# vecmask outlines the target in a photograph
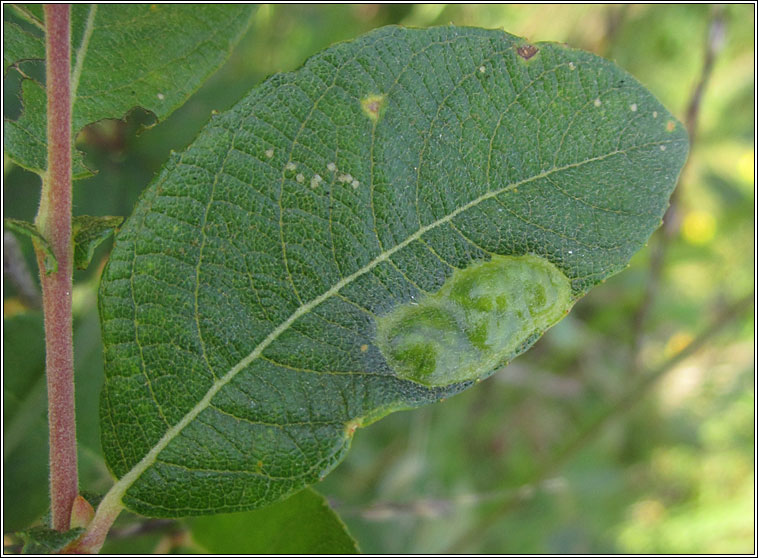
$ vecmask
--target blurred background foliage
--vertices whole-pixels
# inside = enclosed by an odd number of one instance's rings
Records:
[[[226,65],[192,98],[165,122],[151,129],[152,116],[137,108],[123,121],[101,121],[80,134],[78,142],[96,176],[75,183],[74,214],[126,216],[172,149],[183,149],[208,120],[212,110],[225,110],[271,73],[297,69],[312,53],[388,23],[422,27],[451,24],[503,29],[534,41],[558,41],[608,57],[639,79],[682,121],[696,127],[694,144],[666,223],[624,271],[590,293],[529,352],[487,381],[443,403],[412,412],[394,414],[358,433],[346,461],[316,489],[327,495],[366,553],[492,552],[497,553],[754,553],[754,364],[755,201],[754,184],[754,5],[392,5],[260,5],[251,28]],[[4,531],[22,528],[44,513],[47,505],[46,436],[41,318],[33,303],[4,275]],[[100,247],[89,270],[76,273],[74,294],[78,429],[83,488],[103,492],[111,482],[100,457],[97,411],[102,365],[95,290],[111,244]],[[136,518],[125,514],[113,533],[112,552],[187,551],[192,542],[180,525],[163,522],[135,528]],[[33,220],[38,202],[39,178],[4,160],[4,216]],[[4,81],[6,116],[19,114],[19,75],[11,70]],[[686,358],[676,356],[715,322],[720,329],[695,342],[698,350]],[[17,244],[34,277],[37,271],[27,241]],[[699,83],[703,85],[696,109],[687,115]],[[740,314],[723,310],[745,297]],[[27,73],[39,75],[39,65],[24,63]],[[660,382],[639,382],[655,371]]]

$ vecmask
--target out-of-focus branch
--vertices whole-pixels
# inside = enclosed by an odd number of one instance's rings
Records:
[[[663,219],[663,225],[656,234],[652,243],[649,275],[644,296],[634,316],[631,353],[633,358],[634,372],[643,368],[640,358],[648,317],[653,306],[659,289],[661,277],[669,246],[672,240],[678,233],[681,223],[679,203],[689,163],[689,159],[681,173],[679,184],[671,196],[670,205]],[[697,139],[698,125],[702,101],[711,76],[714,63],[724,44],[726,27],[722,6],[715,6],[712,13],[703,58],[703,65],[700,76],[692,91],[685,115],[685,124],[690,140],[690,153],[693,153]]]
[[[593,50],[599,55],[606,56],[610,53],[619,32],[623,26],[628,14],[630,6],[629,4],[621,4],[619,5],[606,5],[604,13],[604,32],[600,41],[598,42]]]
[[[174,534],[182,531],[184,528],[178,521],[170,519],[145,519],[147,520],[137,522],[118,528],[112,528],[108,535],[109,540],[129,539],[135,537],[156,532],[164,532]]]
[[[545,478],[537,485],[526,484],[514,489],[501,490],[483,493],[464,493],[448,498],[421,498],[408,501],[390,501],[376,502],[368,506],[358,507],[348,507],[343,505],[338,501],[330,500],[330,507],[339,512],[341,516],[359,516],[368,521],[379,522],[397,519],[403,517],[433,519],[448,516],[463,507],[471,507],[507,499],[522,501],[530,499],[539,491],[554,493],[564,490],[568,485],[563,477]]]

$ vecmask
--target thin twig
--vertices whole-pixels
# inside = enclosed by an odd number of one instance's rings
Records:
[[[755,293],[751,292],[748,296],[744,297],[728,307],[717,316],[710,326],[678,353],[653,370],[643,375],[639,381],[620,398],[611,404],[574,438],[554,454],[553,458],[527,481],[521,488],[539,486],[580,450],[586,446],[600,434],[613,420],[634,407],[666,373],[670,372],[677,364],[690,357],[703,348],[711,339],[745,312],[752,309]],[[522,491],[516,491],[456,541],[450,548],[449,553],[462,552],[483,535],[486,531],[523,500]]]
[[[354,516],[359,516],[368,521],[379,522],[397,519],[403,517],[426,518],[438,518],[450,515],[460,508],[479,506],[486,503],[501,501],[507,498],[515,498],[521,500],[530,499],[539,489],[548,492],[555,492],[566,489],[567,484],[563,477],[547,478],[537,486],[523,485],[517,488],[481,493],[465,493],[446,498],[423,498],[406,501],[383,501],[375,502],[367,506],[354,507],[346,506],[339,501],[330,498],[329,503],[330,507],[339,513],[341,517]]]
[[[181,531],[185,528],[176,520],[170,519],[145,519],[147,520],[137,522],[118,528],[111,529],[108,535],[108,540],[116,540],[130,538],[146,534],[158,532],[163,532],[176,533]]]
[[[622,28],[628,14],[630,4],[622,4],[620,5],[612,5],[606,6],[604,14],[604,32],[601,39],[594,50],[598,55],[606,56],[610,53],[611,49],[615,42],[619,31]]]
[[[642,369],[641,352],[648,318],[656,299],[669,246],[680,229],[679,202],[685,181],[680,178],[679,184],[672,194],[669,207],[663,219],[663,224],[651,243],[650,270],[645,292],[633,319],[633,329],[631,353],[635,373]],[[698,126],[701,104],[712,73],[714,62],[724,43],[725,33],[725,24],[722,7],[716,6],[713,10],[708,30],[708,34],[704,51],[702,71],[690,97],[685,115],[685,124],[690,140],[690,153],[692,153],[697,140]],[[681,177],[685,177],[689,166],[689,159],[681,173]]]

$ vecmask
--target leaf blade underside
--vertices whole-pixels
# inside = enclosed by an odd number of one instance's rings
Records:
[[[314,55],[298,72],[273,76],[227,113],[214,117],[190,148],[167,163],[120,232],[101,285],[100,308],[106,352],[106,382],[101,402],[102,444],[126,506],[146,515],[175,516],[244,510],[267,504],[320,479],[342,459],[355,428],[395,410],[431,403],[468,387],[472,382],[433,389],[396,377],[375,345],[375,317],[437,290],[453,271],[490,256],[532,253],[548,259],[570,278],[574,298],[623,267],[660,222],[688,148],[683,127],[634,79],[611,63],[590,54],[543,42],[534,53],[523,40],[499,31],[449,27],[416,31],[392,26]]]

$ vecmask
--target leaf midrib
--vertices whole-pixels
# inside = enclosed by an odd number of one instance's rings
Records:
[[[532,176],[485,193],[441,218],[420,228],[400,243],[381,253],[368,263],[350,275],[340,280],[330,289],[296,309],[289,317],[273,330],[249,353],[213,384],[202,399],[184,415],[180,421],[170,428],[143,458],[115,483],[108,493],[107,498],[110,502],[116,501],[120,502],[125,493],[148,468],[154,464],[159,454],[203,411],[209,406],[212,398],[240,372],[261,356],[262,352],[293,324],[298,319],[380,264],[430,231],[449,222],[459,215],[483,202],[534,181],[548,177],[557,173],[607,159],[614,156],[627,153],[631,149],[618,149],[608,153],[559,167],[555,167]],[[675,141],[669,140],[661,142],[653,142],[649,145],[661,145]],[[646,145],[636,145],[634,149],[644,148]]]

